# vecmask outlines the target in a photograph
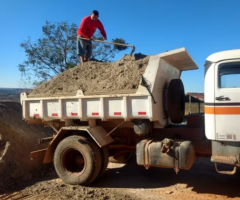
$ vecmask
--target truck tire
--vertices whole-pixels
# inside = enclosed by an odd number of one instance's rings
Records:
[[[184,87],[182,82],[181,79],[172,79],[168,87],[168,96],[167,94],[168,102],[167,101],[168,109],[168,115],[172,122],[175,123],[180,123],[183,121],[185,112],[185,96]]]
[[[89,139],[81,136],[70,136],[61,141],[58,145],[55,151],[54,156],[54,163],[55,169],[58,175],[65,183],[73,185],[77,185],[78,184],[83,185],[87,185],[96,179],[100,172],[102,164],[102,161],[99,147],[95,143]]]
[[[133,153],[131,152],[127,153],[124,153],[118,156],[110,156],[109,158],[109,162],[114,163],[127,163],[128,160],[132,157]]]
[[[101,150],[102,164],[100,172],[98,176],[99,179],[105,172],[107,168],[109,161],[109,153],[107,147],[105,147],[101,148]]]

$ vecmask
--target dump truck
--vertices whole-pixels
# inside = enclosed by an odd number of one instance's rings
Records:
[[[185,95],[184,86],[181,80],[181,74],[185,71],[198,69],[198,67],[185,48],[180,48],[155,55],[150,57],[148,64],[136,91],[123,91],[85,95],[82,90],[78,90],[74,96],[45,96],[37,97],[31,96],[26,93],[21,93],[22,114],[27,123],[43,125],[53,129],[53,137],[39,139],[39,144],[48,143],[47,148],[29,153],[32,159],[43,157],[44,164],[53,162],[58,175],[66,184],[73,184],[88,185],[103,175],[110,160],[114,162],[125,163],[134,153],[137,164],[147,169],[151,167],[172,168],[177,174],[181,170],[189,170],[197,157],[208,157],[215,165],[217,172],[224,174],[234,174],[240,165],[240,81],[240,49],[220,52],[210,55],[205,61],[204,90],[204,113],[185,115]],[[219,169],[219,163],[232,166],[229,171]]]

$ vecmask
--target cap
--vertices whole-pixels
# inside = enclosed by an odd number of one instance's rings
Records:
[[[97,10],[93,10],[92,13],[93,14],[97,16],[99,16],[99,12]]]

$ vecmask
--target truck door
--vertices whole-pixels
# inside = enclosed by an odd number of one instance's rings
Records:
[[[214,109],[216,129],[216,139],[226,141],[240,141],[240,59],[237,60],[225,61],[217,63],[215,66],[215,98]]]

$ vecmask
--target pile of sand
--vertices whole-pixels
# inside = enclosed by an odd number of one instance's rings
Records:
[[[44,96],[65,95],[76,95],[77,90],[82,90],[86,95],[90,93],[99,92],[109,92],[123,90],[134,90],[138,88],[139,82],[142,74],[144,73],[148,63],[150,56],[139,54],[132,55],[125,55],[119,60],[115,62],[110,63],[106,63],[94,61],[90,61],[83,64],[70,69],[56,76],[48,82],[42,84],[34,90],[30,91],[29,95],[31,96],[46,95]]]
[[[15,188],[22,184],[22,181],[26,181],[32,179],[32,177],[38,176],[42,174],[45,167],[47,167],[46,165],[42,164],[42,160],[40,158],[37,162],[30,160],[30,152],[40,149],[45,149],[44,145],[38,145],[38,139],[51,136],[53,132],[48,128],[44,128],[43,126],[31,125],[22,120],[22,108],[20,104],[16,102],[0,102],[0,193],[7,190]]]

